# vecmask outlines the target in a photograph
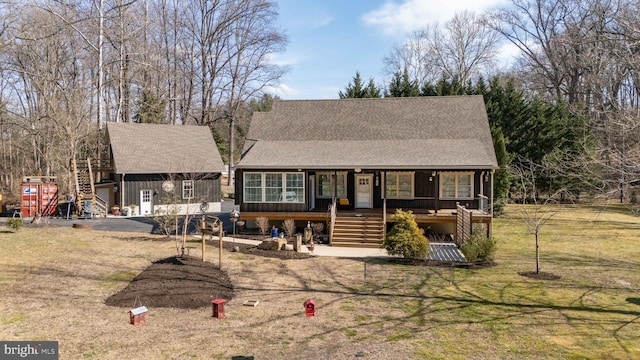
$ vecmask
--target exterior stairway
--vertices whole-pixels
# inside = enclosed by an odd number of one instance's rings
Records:
[[[90,158],[86,160],[71,160],[71,169],[74,174],[76,191],[75,196],[77,209],[79,209],[79,215],[87,213],[90,213],[94,216],[106,217],[107,210],[105,201],[96,196],[95,191],[91,163]],[[84,209],[85,201],[91,201],[90,209]]]
[[[381,214],[364,214],[361,216],[356,216],[353,214],[341,215],[337,214],[335,221],[331,246],[354,247],[381,248],[385,230],[385,225]]]

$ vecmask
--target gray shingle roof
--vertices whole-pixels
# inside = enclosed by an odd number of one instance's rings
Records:
[[[247,137],[244,154],[237,168],[351,168],[355,167],[366,168],[496,168],[497,164],[484,103],[482,96],[451,96],[447,97],[424,97],[369,99],[311,100],[277,101],[270,112],[255,113]]]
[[[129,123],[107,123],[107,137],[110,142],[113,155],[114,171],[120,174],[189,173],[214,173],[221,172],[224,166],[221,157],[209,128],[205,126],[191,126]]]

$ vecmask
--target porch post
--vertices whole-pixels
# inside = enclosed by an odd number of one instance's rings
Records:
[[[120,208],[123,208],[125,203],[125,196],[124,198],[125,190],[125,185],[124,187],[125,182],[125,178],[126,174],[124,173],[123,173],[121,178],[120,191]]]
[[[495,170],[491,169],[491,202],[490,211],[491,217],[490,222],[487,228],[488,233],[486,237],[491,237],[492,233],[493,219],[494,209],[493,211],[494,205],[494,174]]]
[[[382,171],[380,175],[381,179],[380,178],[381,184],[381,196],[383,200],[383,222],[384,226],[383,237],[383,243],[386,239],[386,216],[387,212],[386,205],[387,207],[386,200],[386,171]]]
[[[333,185],[332,192],[333,190],[333,195],[334,203],[337,196],[337,172],[335,169],[332,178]]]

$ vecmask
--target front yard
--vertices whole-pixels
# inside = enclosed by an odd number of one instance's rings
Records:
[[[154,261],[175,255],[175,243],[150,235],[134,233],[113,233],[53,227],[25,228],[13,234],[4,226],[0,231],[0,340],[58,340],[62,359],[113,359],[136,358],[171,359],[229,359],[235,356],[253,356],[257,359],[385,359],[440,358],[445,359],[640,358],[640,249],[638,242],[640,219],[620,206],[607,207],[589,206],[566,207],[542,228],[540,247],[541,270],[561,276],[558,280],[536,280],[517,274],[535,269],[535,246],[533,236],[527,234],[519,206],[509,206],[505,217],[495,220],[494,233],[499,243],[494,267],[474,270],[443,267],[406,266],[375,260],[318,257],[296,260],[281,260],[240,253],[224,252],[223,267],[234,287],[234,298],[225,304],[225,319],[213,319],[210,303],[196,309],[149,307],[147,324],[130,326],[126,308],[105,305],[105,300],[123,288]],[[305,317],[303,303],[310,297],[316,302],[316,317]],[[217,264],[217,248],[207,248],[208,258]],[[257,307],[242,306],[246,300],[259,300]]]

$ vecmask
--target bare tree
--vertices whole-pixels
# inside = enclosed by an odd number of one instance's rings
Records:
[[[557,190],[542,200],[539,196],[537,182],[538,173],[541,169],[540,165],[534,164],[524,159],[519,159],[519,161],[513,164],[512,171],[518,180],[514,195],[519,199],[522,204],[523,218],[527,226],[528,232],[535,237],[535,261],[536,265],[535,274],[540,273],[540,232],[543,226],[559,212],[563,210],[560,206],[551,206],[559,204],[559,199],[562,193],[567,191],[563,188]]]
[[[391,54],[385,58],[385,64],[387,71],[393,71],[390,75],[399,72],[408,71],[411,80],[417,80],[422,86],[426,81],[433,82],[442,77],[451,78],[456,78],[463,84],[489,70],[494,62],[497,54],[498,35],[488,27],[484,17],[468,11],[455,13],[453,18],[445,23],[442,27],[437,24],[411,34],[407,42],[402,46],[394,48]]]
[[[34,164],[37,169],[44,170],[45,174],[52,175],[62,169],[67,170],[60,175],[68,174],[69,161],[82,151],[83,142],[87,140],[90,134],[88,126],[90,112],[87,106],[90,95],[91,76],[82,65],[83,57],[82,48],[74,32],[67,28],[58,18],[45,11],[33,11],[22,19],[23,28],[15,38],[19,40],[11,45],[11,69],[20,82],[15,84],[20,88],[22,94],[18,99],[21,103],[23,123],[30,134]]]
[[[273,52],[283,50],[286,43],[286,37],[273,26],[277,17],[277,13],[271,3],[261,0],[244,0],[237,3],[242,15],[233,23],[232,28],[234,35],[227,49],[227,57],[229,61],[224,71],[229,83],[222,89],[229,89],[223,93],[226,98],[226,104],[224,114],[229,123],[229,136],[228,159],[229,173],[227,186],[232,184],[234,168],[236,119],[241,107],[249,103],[249,100],[261,92],[264,87],[271,85],[283,76],[287,69],[283,67],[269,63],[269,57]]]
[[[395,46],[387,56],[383,59],[385,71],[388,75],[401,74],[406,70],[410,79],[417,80],[419,84],[429,83],[437,81],[441,76],[441,72],[436,65],[431,51],[431,47],[426,34],[428,30],[424,30],[415,31],[411,33],[403,44]]]
[[[444,31],[435,26],[429,35],[432,45],[432,49],[438,65],[445,76],[449,78],[458,78],[462,84],[466,84],[473,76],[488,70],[493,63],[497,54],[497,46],[498,38],[496,33],[486,26],[484,17],[468,11],[458,12],[449,22],[444,25]]]
[[[639,46],[640,12],[637,2],[628,0],[569,0],[565,1],[539,0],[512,0],[512,6],[492,13],[491,26],[521,50],[520,77],[532,93],[551,101],[565,101],[573,112],[587,119],[588,129],[596,140],[596,158],[583,159],[599,166],[608,187],[623,195],[629,183],[640,175],[640,162],[636,155],[640,141],[638,114],[640,101],[640,55]]]
[[[200,0],[187,2],[176,0],[90,0],[68,1],[35,0],[29,2],[0,0],[0,117],[3,151],[1,169],[9,169],[13,176],[3,176],[4,181],[29,173],[54,174],[63,178],[68,175],[68,159],[76,156],[95,157],[101,137],[98,131],[106,121],[130,121],[138,110],[135,105],[145,108],[145,95],[156,102],[167,122],[178,124],[194,123],[213,127],[218,123],[229,128],[221,142],[229,141],[229,163],[233,170],[236,142],[243,134],[243,127],[249,116],[248,103],[282,75],[285,69],[270,63],[270,54],[283,49],[287,39],[276,26],[277,4],[267,0]]]

